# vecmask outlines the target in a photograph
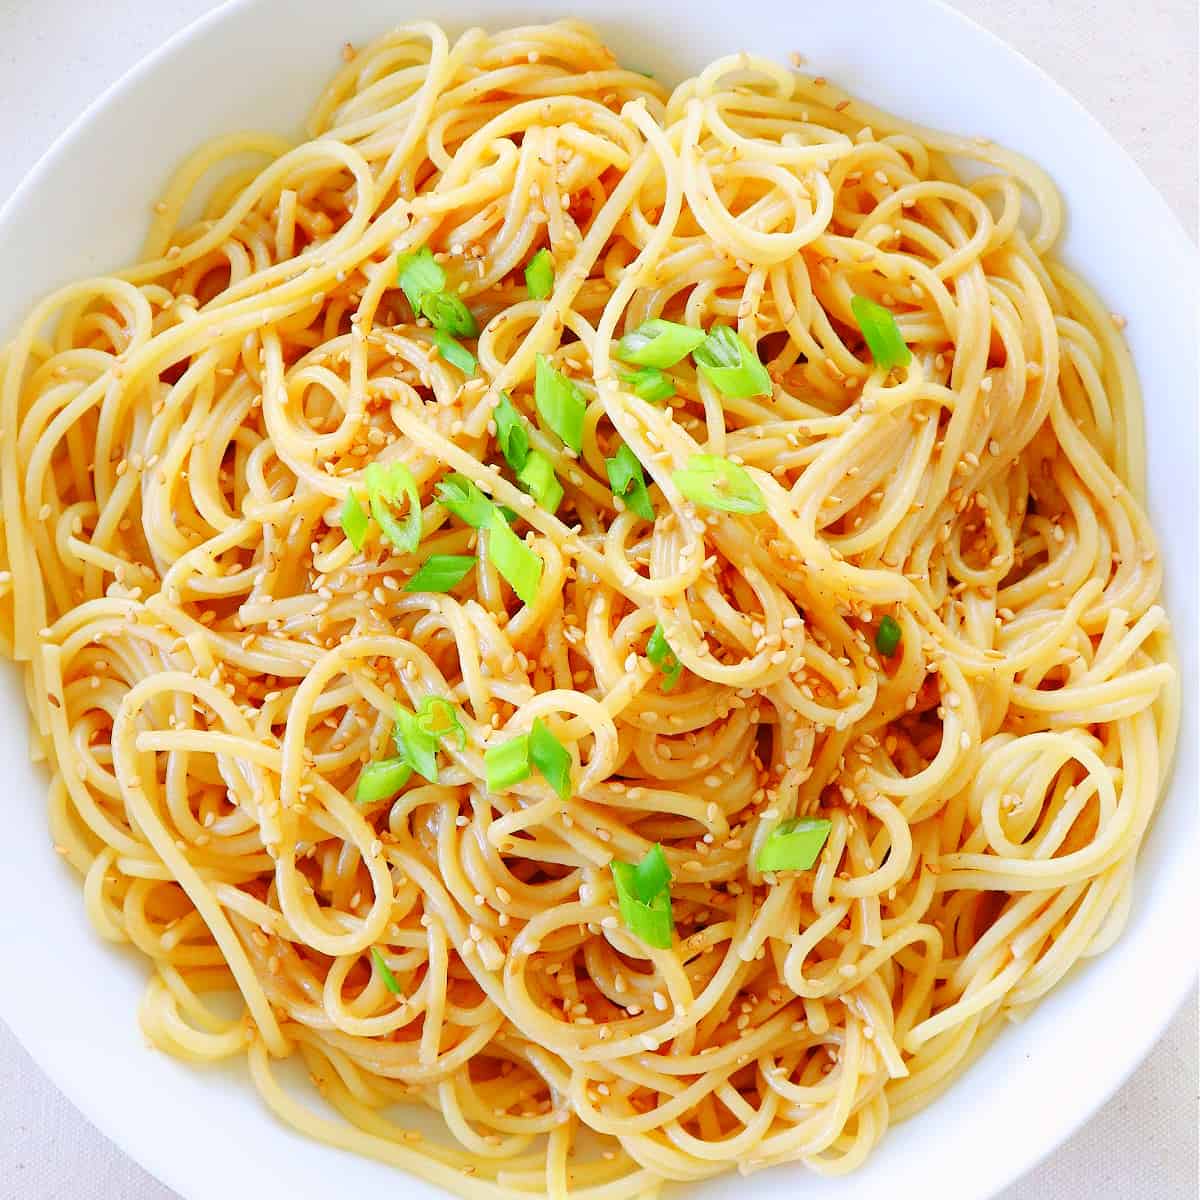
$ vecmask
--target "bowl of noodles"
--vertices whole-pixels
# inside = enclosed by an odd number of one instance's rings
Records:
[[[1195,254],[1163,203],[1101,129],[1023,60],[939,5],[851,3],[797,17],[761,2],[719,19],[668,2],[649,25],[586,2],[549,24],[500,4],[295,6],[246,0],[200,21],[132,72],[69,130],[0,214],[4,650],[12,716],[0,741],[12,791],[2,862],[12,887],[0,1010],[45,1069],[100,1127],[185,1197],[394,1189],[482,1197],[731,1194],[739,1171],[766,1194],[988,1197],[1047,1152],[1103,1101],[1153,1043],[1194,975],[1194,744],[1176,739],[1195,654]],[[652,35],[674,20],[688,35],[668,51]]]

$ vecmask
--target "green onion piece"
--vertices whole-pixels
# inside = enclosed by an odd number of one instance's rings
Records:
[[[504,518],[510,526],[515,524],[520,518],[518,513],[510,507],[503,505],[497,505],[496,509]]]
[[[397,703],[395,707],[395,724],[393,736],[399,754],[412,769],[429,781],[436,783],[438,778],[437,754],[438,738],[423,729],[416,714]]]
[[[634,869],[634,883],[636,896],[644,902],[649,903],[656,894],[666,888],[672,880],[672,875],[661,844],[657,843]]]
[[[409,302],[415,317],[420,313],[423,299],[427,293],[441,292],[447,283],[444,270],[434,259],[429,247],[423,247],[413,253],[400,256],[398,260],[398,281]]]
[[[551,430],[568,446],[577,452],[582,452],[586,400],[574,383],[552,366],[548,357],[539,354],[536,359],[535,376],[535,402],[537,409]]]
[[[520,415],[506,392],[501,392],[499,401],[491,413],[495,423],[497,442],[506,460],[513,469],[518,472],[524,467],[529,451],[529,435],[524,420]]]
[[[703,330],[657,318],[645,322],[635,330],[622,337],[615,348],[614,355],[620,360],[640,366],[667,368],[679,362],[705,341],[706,335]]]
[[[648,493],[641,464],[628,445],[622,444],[615,456],[606,460],[606,469],[613,494],[622,498],[626,507],[645,520],[653,522],[655,514]]]
[[[533,603],[542,577],[543,561],[511,529],[501,514],[493,509],[488,524],[488,555],[501,575],[506,579],[517,595],[526,604]]]
[[[614,860],[610,864],[623,921],[631,932],[649,946],[666,950],[672,946],[674,928],[669,887],[663,885],[647,899],[643,899],[642,885],[644,881],[639,879],[639,866]]]
[[[876,364],[887,371],[895,367],[907,367],[911,361],[912,355],[891,312],[886,308],[864,296],[856,295],[851,299],[851,309]]]
[[[364,474],[372,515],[388,541],[401,553],[414,552],[421,541],[422,527],[421,503],[415,480],[403,462],[393,462],[385,466],[376,462],[369,465]],[[408,498],[408,510],[402,522],[392,515],[389,506],[400,500],[402,495]]]
[[[714,325],[702,345],[693,352],[693,358],[706,378],[723,395],[736,398],[772,395],[772,383],[765,368],[755,353],[731,327],[723,325]]]
[[[883,616],[879,624],[875,638],[875,644],[880,653],[888,657],[893,656],[898,648],[902,638],[902,629],[898,622],[889,614]]]
[[[524,274],[527,288],[531,298],[537,300],[544,299],[550,296],[553,290],[555,275],[553,259],[548,249],[542,248],[537,251],[526,266]]]
[[[563,801],[569,798],[572,792],[571,775],[572,758],[569,752],[539,718],[534,720],[529,737],[529,756],[532,762]]]
[[[486,787],[489,792],[501,792],[528,778],[531,773],[529,736],[523,734],[486,750],[484,756]]]
[[[765,503],[758,487],[743,467],[727,459],[717,456],[702,454],[691,456],[686,468],[674,472],[672,477],[676,486],[685,498],[702,507],[737,513],[757,513],[765,510]]]
[[[830,833],[831,823],[828,819],[805,818],[793,818],[782,822],[769,834],[759,851],[756,860],[756,865],[759,871],[809,870],[816,861]]]
[[[440,356],[447,362],[463,371],[469,377],[474,376],[477,369],[477,360],[471,352],[453,337],[440,329],[434,329],[433,340],[438,349]]]
[[[470,526],[477,529],[487,525],[494,510],[493,504],[468,477],[452,472],[439,481],[434,498],[446,509]]]
[[[626,384],[642,399],[650,403],[660,403],[676,395],[675,383],[672,377],[657,367],[643,367],[633,372],[621,373],[620,378]]]
[[[394,974],[388,966],[381,953],[376,947],[371,947],[371,954],[372,959],[388,991],[395,995],[401,995],[401,988]]]
[[[340,514],[340,525],[355,550],[361,550],[365,540],[369,525],[369,516],[363,508],[355,492],[351,489],[347,492]]]
[[[366,804],[392,796],[407,782],[412,773],[412,768],[403,758],[394,757],[370,763],[365,766],[358,779],[355,795],[355,803]]]
[[[421,731],[439,741],[452,734],[456,737],[460,750],[466,747],[467,735],[458,715],[458,711],[451,701],[442,697],[428,696],[423,699],[417,714],[417,724]]]
[[[528,455],[524,466],[518,473],[518,481],[543,509],[555,513],[563,498],[564,491],[556,476],[553,464],[548,457],[537,451],[531,451]]]
[[[474,337],[478,335],[478,325],[473,314],[460,297],[455,294],[442,291],[434,291],[425,293],[421,301],[421,313],[428,319],[435,329],[457,337]]]
[[[464,579],[474,566],[476,561],[475,556],[453,555],[432,555],[423,562],[418,570],[405,586],[404,592],[444,593],[449,591]]]
[[[647,657],[664,675],[662,689],[664,693],[672,690],[678,682],[683,670],[681,663],[668,644],[661,622],[655,628],[648,642],[646,653]]]

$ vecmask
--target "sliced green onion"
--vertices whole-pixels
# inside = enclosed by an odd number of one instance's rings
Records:
[[[499,401],[493,410],[492,415],[496,428],[496,440],[506,460],[513,469],[518,472],[524,467],[529,451],[529,434],[524,420],[517,410],[506,392],[501,392]]]
[[[454,735],[458,742],[460,750],[465,748],[467,740],[466,732],[459,718],[457,707],[445,697],[427,696],[422,701],[417,714],[417,724],[421,731],[439,742],[448,736]]]
[[[444,477],[437,486],[435,498],[447,510],[473,528],[479,529],[487,525],[494,510],[493,504],[468,477],[452,472]]]
[[[665,675],[661,690],[668,693],[676,686],[682,673],[682,665],[668,643],[660,622],[655,628],[648,642],[646,652],[647,658]]]
[[[896,620],[889,614],[884,616],[879,623],[875,638],[875,644],[880,653],[888,657],[893,656],[898,648],[902,638],[902,628]]]
[[[650,403],[660,403],[674,396],[676,392],[675,382],[671,376],[657,367],[643,367],[633,372],[621,373],[620,378],[626,384],[642,399]]]
[[[765,503],[758,487],[745,469],[732,461],[718,456],[702,454],[691,456],[686,468],[674,472],[672,477],[676,486],[685,498],[702,507],[737,513],[756,513],[764,511]]]
[[[621,337],[613,354],[620,360],[640,366],[667,368],[679,362],[705,341],[706,335],[703,330],[657,318],[645,322],[635,330]]]
[[[377,947],[371,947],[371,954],[372,959],[388,991],[395,995],[401,995],[401,988],[394,974],[389,967]]]
[[[474,337],[478,335],[478,325],[472,312],[458,295],[443,291],[427,292],[421,299],[421,313],[428,319],[435,329],[457,337]]]
[[[876,364],[886,371],[896,367],[907,367],[911,361],[913,355],[905,342],[893,315],[888,309],[864,296],[854,295],[851,301],[851,309]]]
[[[511,529],[501,514],[493,508],[487,527],[488,533],[488,556],[522,601],[527,604],[533,603],[542,577],[543,561]]]
[[[550,296],[553,290],[555,275],[553,258],[547,248],[538,249],[525,268],[525,279],[530,298],[537,300],[544,299]]]
[[[626,507],[645,520],[653,522],[655,514],[649,497],[641,464],[628,445],[622,444],[614,457],[606,460],[606,469],[613,494],[622,498]]]
[[[477,360],[471,352],[453,337],[440,329],[434,329],[433,340],[443,360],[458,368],[470,377],[475,375],[477,368]]]
[[[402,757],[394,757],[370,763],[365,766],[358,779],[355,795],[355,803],[366,804],[392,796],[407,782],[413,772],[411,767]]]
[[[571,776],[572,759],[569,752],[539,718],[534,720],[529,737],[529,756],[532,762],[562,800],[569,799],[572,791]]]
[[[674,929],[669,888],[670,874],[660,847],[655,847],[638,866],[614,860],[610,864],[622,917],[627,928],[647,945],[662,949],[671,948]],[[653,892],[646,890],[647,885],[662,880]],[[665,868],[666,872],[665,881],[661,874]]]
[[[355,492],[351,489],[347,493],[340,514],[340,524],[348,539],[356,551],[362,549],[369,526],[369,516],[362,506]]]
[[[398,260],[398,281],[408,300],[415,316],[420,313],[423,299],[426,294],[442,291],[446,284],[446,275],[441,266],[437,263],[428,247],[423,247],[413,253],[400,256]]]
[[[756,865],[759,871],[809,870],[816,861],[830,833],[831,823],[828,819],[805,818],[793,818],[782,822],[769,834],[759,851],[756,860]]]
[[[504,518],[510,526],[515,524],[520,518],[518,513],[510,507],[503,505],[497,505],[496,509]]]
[[[531,773],[529,735],[522,734],[503,743],[489,748],[485,751],[484,762],[487,790],[494,793],[504,791],[529,777]]]
[[[723,325],[714,325],[702,345],[694,349],[693,358],[706,378],[722,395],[737,398],[772,395],[772,383],[767,371],[755,353],[731,327]]]
[[[401,553],[412,553],[420,543],[422,531],[422,515],[420,498],[415,481],[407,467],[401,461],[384,465],[376,462],[369,465],[363,475],[370,501],[371,513],[387,540]],[[393,515],[389,508],[403,496],[408,498],[408,510],[402,522]]]
[[[547,357],[539,354],[536,359],[535,376],[535,405],[550,429],[568,446],[577,452],[582,452],[584,419],[586,412],[586,400],[575,384],[553,366]]]
[[[475,556],[453,555],[432,555],[423,562],[418,570],[405,586],[404,591],[409,592],[444,593],[449,591],[464,579],[474,566],[476,561]]]
[[[555,513],[563,498],[564,491],[556,476],[553,464],[548,457],[537,451],[531,451],[528,455],[524,466],[518,473],[518,481],[543,509]]]
[[[672,880],[672,875],[661,844],[657,843],[634,869],[635,894],[644,902],[649,902],[659,892],[666,888]]]
[[[393,737],[399,754],[412,769],[429,781],[436,783],[438,778],[437,754],[438,738],[423,729],[416,714],[397,703],[395,707],[395,722]]]
[[[627,878],[620,869],[630,865],[613,862],[612,867],[617,889],[620,912],[626,927],[647,946],[662,949],[670,949],[673,944],[674,925],[669,890],[660,891],[650,903],[644,903],[630,895],[623,880]]]

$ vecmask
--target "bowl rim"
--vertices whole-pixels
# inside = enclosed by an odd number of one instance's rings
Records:
[[[1072,1111],[1046,1130],[1037,1148],[1012,1164],[993,1169],[985,1192],[971,1192],[971,1196],[995,1196],[1047,1159],[1095,1116],[1141,1065],[1185,1003],[1200,970],[1200,941],[1183,946],[1179,964],[1170,974],[1165,996],[1157,1006],[1158,1019],[1126,1031],[1100,1087],[1089,1088]],[[0,230],[61,158],[70,155],[77,141],[116,99],[137,90],[144,80],[195,42],[243,11],[278,0],[223,0],[218,5],[188,21],[113,80],[57,134],[0,207]],[[211,1200],[215,1194],[180,1176],[183,1167],[138,1138],[116,1106],[105,1106],[49,1053],[47,1040],[13,1010],[7,999],[9,989],[0,987],[0,1015],[25,1051],[75,1108],[122,1152],[166,1186],[189,1200]],[[1139,180],[1158,208],[1159,232],[1168,238],[1195,290],[1200,254],[1182,222],[1140,165],[1099,120],[1076,97],[1033,60],[945,0],[917,0],[964,33],[991,46],[1019,64],[1053,92],[1057,103],[1071,108]],[[1181,655],[1180,669],[1183,677],[1179,738],[1196,733],[1195,689],[1188,677],[1188,656]],[[1179,786],[1178,752],[1163,783],[1156,813]],[[1164,980],[1155,981],[1161,995]],[[546,15],[548,21],[566,14]],[[1189,643],[1179,639],[1181,649]]]

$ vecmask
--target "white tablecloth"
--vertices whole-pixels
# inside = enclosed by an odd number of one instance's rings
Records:
[[[1194,234],[1197,208],[1197,2],[1190,0],[953,0],[958,7],[1045,67],[1092,111],[1133,154]],[[216,4],[210,0],[0,0],[0,195],[7,194],[60,130],[105,86],[176,29]],[[1197,1193],[1197,1004],[1195,994],[1152,1055],[1120,1093],[1063,1148],[1006,1193],[1000,1200],[1193,1200]],[[172,1195],[91,1127],[50,1084],[0,1023],[0,1200],[171,1200]]]

